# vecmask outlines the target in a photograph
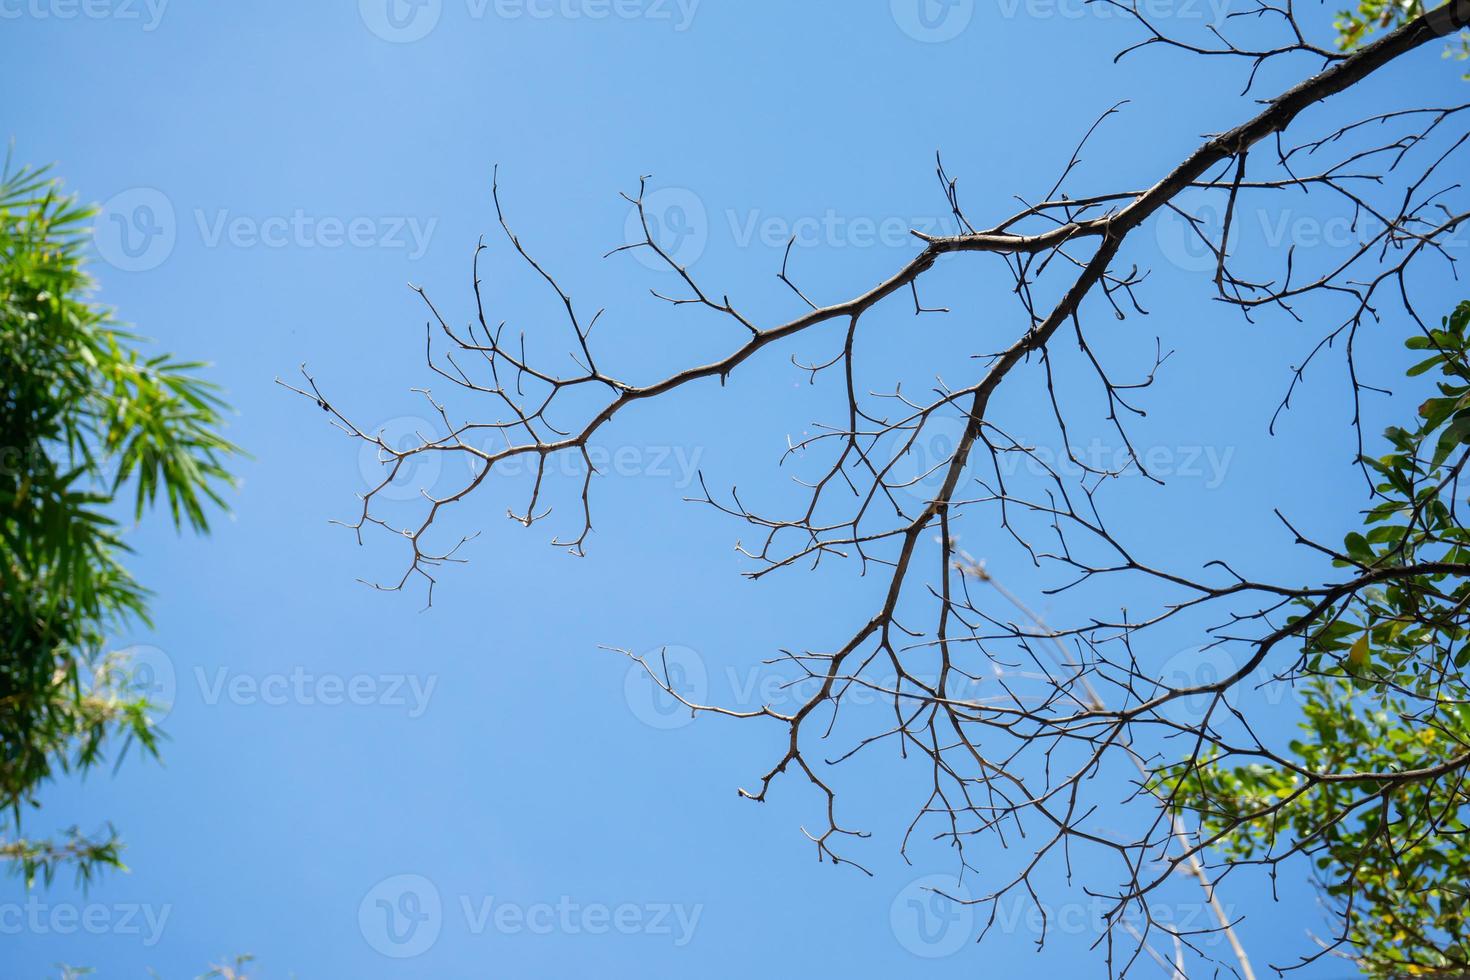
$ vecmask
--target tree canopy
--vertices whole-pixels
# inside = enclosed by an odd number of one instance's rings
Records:
[[[113,631],[147,620],[149,593],[126,569],[128,523],[161,506],[174,526],[204,533],[231,482],[227,461],[240,450],[221,435],[224,405],[214,387],[197,376],[203,365],[145,353],[141,342],[92,299],[94,284],[85,271],[83,254],[94,210],[66,196],[45,171],[6,165],[0,184],[0,428],[4,435],[0,469],[0,632],[5,645],[0,662],[0,814],[0,853],[29,880],[51,878],[61,866],[71,866],[86,881],[101,867],[121,865],[117,833],[73,828],[58,839],[20,836],[44,784],[61,772],[91,769],[110,751],[118,759],[133,743],[146,753],[157,752],[159,736],[147,699],[125,661],[107,648]]]
[[[1148,48],[1241,63],[1248,97],[1264,76],[1293,78],[1163,172],[1078,188],[1082,150],[1121,109],[1103,111],[1052,184],[1018,194],[1015,212],[973,221],[956,177],[936,166],[953,226],[941,234],[915,232],[916,254],[875,286],[825,305],[808,297],[788,248],[778,276],[795,311],[768,323],[681,263],[662,239],[646,181],[628,198],[639,220],[624,247],[666,268],[681,289],[654,298],[727,329],[735,339],[724,356],[642,381],[612,373],[598,357],[613,326],[598,327],[512,229],[496,184],[493,199],[510,253],[524,260],[566,333],[570,367],[544,359],[545,325],[534,347],[489,314],[475,255],[468,314],[457,318],[417,287],[428,311],[427,364],[448,395],[421,389],[444,428],[403,445],[356,424],[309,372],[298,389],[350,437],[374,449],[385,471],[349,524],[356,534],[381,531],[406,551],[403,573],[377,588],[432,587],[473,536],[440,531],[457,504],[493,492],[496,472],[530,461],[536,478],[510,516],[527,527],[549,519],[553,457],[584,460],[573,520],[552,542],[580,556],[591,538],[592,444],[633,405],[664,402],[679,388],[752,370],[767,347],[825,343],[826,353],[791,360],[834,396],[836,417],[791,440],[780,460],[796,470],[796,500],[701,481],[694,499],[743,526],[750,579],[845,562],[882,584],[871,616],[835,627],[829,644],[774,658],[806,692],[796,707],[696,702],[661,658],[629,655],[659,689],[693,713],[772,724],[782,731],[776,756],[740,794],[758,802],[793,780],[815,795],[822,823],[804,830],[822,860],[863,869],[853,852],[868,835],[840,815],[842,763],[890,744],[924,772],[903,854],[928,830],[990,915],[1012,894],[1038,903],[1043,867],[1074,874],[1080,848],[1097,852],[1086,889],[1109,899],[1104,955],[1113,974],[1147,956],[1179,970],[1207,932],[1229,936],[1235,973],[1256,975],[1216,887],[1239,868],[1309,856],[1338,921],[1298,966],[1334,952],[1379,975],[1464,969],[1465,773],[1470,767],[1466,680],[1470,539],[1457,508],[1470,442],[1466,304],[1430,327],[1410,272],[1456,259],[1447,247],[1470,220],[1462,181],[1470,107],[1399,91],[1403,105],[1365,111],[1350,94],[1395,60],[1463,41],[1470,0],[1435,6],[1369,3],[1338,18],[1336,45],[1316,43],[1291,3],[1262,2],[1190,37],[1128,2],[1102,0],[1136,21],[1143,38],[1119,56]],[[1161,486],[1133,433],[1148,413],[1141,403],[1170,356],[1158,339],[1142,356],[1117,325],[1147,315],[1138,230],[1172,220],[1207,258],[1205,299],[1236,309],[1247,324],[1274,315],[1315,335],[1290,372],[1273,427],[1316,362],[1341,352],[1368,511],[1340,548],[1317,541],[1275,513],[1312,578],[1275,576],[1260,555],[1223,553],[1185,560],[1183,542],[1108,517],[1110,496],[1129,473]],[[900,308],[919,319],[952,315],[929,274],[943,263],[999,263],[1009,288],[979,311],[986,337],[964,363],[936,364],[933,389],[874,388],[864,342]],[[1356,353],[1370,328],[1392,329],[1422,356],[1406,385],[1439,381],[1415,421],[1388,429],[1385,454],[1364,427],[1363,395],[1387,385]],[[1245,213],[1269,212],[1284,195],[1349,212],[1357,237],[1339,254],[1241,248]],[[1124,448],[1119,466],[1041,457],[1005,418],[993,395],[1026,385],[1065,447],[1084,422],[1100,419]],[[958,545],[960,520],[988,549],[1034,569],[1044,595],[1068,597],[1069,621],[1045,624],[1009,591],[1000,596],[1023,620],[996,608],[994,575]],[[467,460],[465,482],[423,497],[412,516],[379,498],[416,456]],[[1235,703],[1237,690],[1261,682],[1299,692],[1304,732],[1288,744]],[[1184,930],[1156,911],[1178,871],[1195,880],[1215,918],[1207,930]],[[1117,831],[1115,803],[1097,788],[1131,784],[1137,830]],[[1004,869],[970,857],[983,837],[1020,851]],[[886,704],[880,719],[852,705],[855,690]],[[1195,639],[1195,656],[1175,655],[1181,635]],[[1209,655],[1225,659],[1223,672],[1201,669]],[[1118,868],[1118,881],[1096,881],[1102,866]]]

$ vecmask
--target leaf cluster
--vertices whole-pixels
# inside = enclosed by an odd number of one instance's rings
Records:
[[[239,450],[220,434],[224,406],[214,388],[195,374],[202,365],[141,353],[138,339],[114,322],[109,311],[90,300],[93,284],[84,269],[83,251],[93,210],[64,195],[46,172],[7,165],[0,179],[0,537],[0,737],[0,857],[10,859],[28,878],[50,878],[60,864],[73,864],[85,880],[99,866],[119,865],[116,835],[88,837],[74,831],[62,842],[15,839],[23,813],[35,806],[37,789],[59,772],[89,769],[103,757],[104,744],[116,737],[156,753],[158,736],[145,699],[118,658],[105,655],[107,632],[129,621],[147,621],[147,592],[126,569],[125,522],[162,503],[176,527],[207,531],[209,508],[223,505],[222,493],[232,482],[225,462]]]

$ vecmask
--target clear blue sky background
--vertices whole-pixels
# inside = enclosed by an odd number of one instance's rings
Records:
[[[1085,896],[1057,881],[1046,902],[1071,917],[1039,955],[1025,914],[987,941],[932,958],[905,918],[916,878],[954,870],[939,851],[904,865],[895,850],[918,786],[888,759],[851,770],[849,821],[876,833],[856,850],[877,876],[819,865],[798,827],[820,819],[817,800],[788,781],[763,808],[736,798],[779,753],[776,729],[707,719],[676,728],[603,643],[647,651],[672,643],[715,700],[736,701],[761,660],[782,646],[830,648],[873,612],[873,582],[844,574],[744,583],[732,547],[742,529],[690,503],[682,463],[698,463],[716,486],[774,487],[784,439],[837,412],[832,389],[809,389],[783,350],[766,353],[724,388],[707,383],[628,415],[598,440],[626,462],[597,483],[591,557],[579,561],[546,544],[570,512],[528,532],[502,518],[521,496],[497,489],[459,508],[455,528],[484,531],[423,613],[422,595],[380,596],[353,580],[397,571],[401,554],[381,538],[360,549],[328,519],[347,517],[375,468],[311,406],[272,383],[307,361],[335,402],[372,428],[423,416],[422,307],[403,283],[423,284],[456,322],[470,314],[469,257],[483,232],[492,315],[526,327],[547,357],[562,349],[550,296],[506,255],[488,198],[493,164],[517,230],[588,311],[605,304],[608,365],[640,381],[728,349],[739,336],[707,318],[672,316],[645,293],[674,283],[628,256],[599,258],[622,241],[629,207],[617,197],[651,172],[670,228],[689,230],[694,268],[771,323],[797,310],[775,277],[786,227],[813,218],[826,229],[796,255],[804,289],[826,301],[865,290],[915,251],[898,226],[933,224],[946,212],[932,169],[939,148],[979,221],[1044,192],[1085,126],[1116,100],[1134,101],[1093,143],[1073,193],[1146,185],[1210,132],[1247,117],[1238,68],[1154,52],[1111,65],[1136,29],[1091,7],[978,2],[928,31],[888,0],[636,2],[559,1],[552,9],[441,0],[390,22],[383,2],[70,5],[59,0],[0,0],[0,62],[10,83],[0,122],[22,162],[51,163],[83,199],[112,203],[97,241],[100,296],[166,351],[207,360],[238,411],[229,434],[252,452],[230,517],[209,540],[181,539],[150,522],[135,532],[137,574],[156,590],[156,629],[118,637],[119,646],[141,644],[172,707],[163,763],[138,760],[50,790],[30,830],[116,821],[133,868],[83,893],[1,882],[0,976],[41,978],[60,962],[97,966],[104,977],[189,977],[226,953],[253,951],[268,977],[909,976],[1101,975]],[[1159,333],[1176,349],[1141,436],[1180,469],[1166,494],[1131,483],[1119,518],[1152,532],[1154,555],[1183,561],[1223,544],[1289,568],[1269,507],[1279,502],[1324,537],[1340,536],[1359,504],[1340,359],[1325,363],[1278,438],[1264,426],[1311,331],[1276,317],[1251,325],[1206,298],[1208,274],[1169,228],[1141,236],[1128,258],[1158,269],[1143,295],[1152,317],[1091,323],[1127,374]],[[958,312],[918,327],[903,305],[874,315],[873,373],[963,383],[978,366],[961,355],[997,348],[1021,329],[991,267],[957,260],[938,270],[930,301]],[[1258,879],[1232,877],[1226,894],[1258,963],[1290,961],[1323,923],[1297,867],[1279,882],[1280,905]],[[1429,49],[1355,93],[1359,106],[1395,107],[1403,85],[1460,99],[1458,75]],[[978,518],[964,541],[1023,592],[1038,582]],[[998,405],[1019,433],[1050,439],[1040,389],[1021,386]],[[1398,321],[1363,342],[1377,381],[1390,382],[1401,365]],[[379,901],[432,916],[405,946],[386,933]],[[478,919],[485,901],[521,910],[549,929]],[[1439,274],[1418,284],[1436,316],[1456,296]],[[442,492],[461,474],[448,463],[414,477]],[[271,686],[300,676],[329,684],[302,695]],[[1103,432],[1100,404],[1082,402],[1083,432]],[[1300,63],[1264,77],[1263,94],[1308,69]],[[1201,1],[1175,10],[1195,28],[1212,10]],[[371,704],[330,704],[338,680]],[[1112,880],[1094,855],[1078,857],[1097,885]],[[1286,212],[1310,229],[1340,211]],[[797,349],[806,357],[830,351],[831,334]],[[1412,401],[1375,402],[1383,420]],[[1322,261],[1332,242],[1304,246]]]

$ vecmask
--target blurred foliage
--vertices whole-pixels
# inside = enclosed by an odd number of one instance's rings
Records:
[[[94,285],[83,269],[83,250],[94,211],[61,194],[58,183],[39,170],[13,169],[7,160],[0,182],[0,527],[0,637],[0,857],[31,881],[49,881],[60,867],[72,866],[83,884],[104,866],[120,866],[118,838],[111,828],[91,836],[73,828],[60,840],[20,838],[22,817],[37,806],[37,789],[60,772],[88,770],[102,760],[106,744],[120,740],[119,759],[131,744],[156,754],[159,737],[146,702],[121,656],[104,652],[107,630],[147,619],[147,593],[121,563],[128,550],[119,519],[137,519],[161,501],[175,526],[207,531],[207,509],[222,505],[221,491],[232,483],[224,463],[238,449],[219,435],[223,405],[210,385],[194,376],[202,365],[139,353],[137,338],[119,328],[106,309],[88,301]]]
[[[1166,775],[1180,809],[1199,818],[1204,835],[1224,835],[1217,845],[1233,860],[1275,861],[1299,852],[1311,855],[1320,889],[1341,922],[1345,948],[1371,976],[1462,975],[1470,968],[1470,712],[1470,583],[1462,569],[1470,560],[1470,532],[1456,506],[1470,447],[1470,302],[1465,302],[1437,329],[1406,342],[1425,358],[1408,370],[1411,377],[1439,371],[1434,395],[1422,403],[1415,429],[1391,428],[1385,434],[1392,452],[1363,461],[1381,482],[1362,531],[1348,534],[1334,565],[1376,580],[1290,621],[1304,641],[1300,669],[1304,707],[1301,737],[1289,744],[1294,760],[1231,765],[1220,755],[1177,767]]]
[[[232,961],[212,964],[206,972],[198,976],[195,980],[251,980],[251,974],[247,973],[247,968],[256,960],[252,954],[242,954],[234,957]],[[80,978],[93,975],[96,971],[90,967],[76,967],[65,964],[58,964],[58,980],[80,980]],[[148,972],[151,977],[159,977],[151,968]]]
[[[235,956],[232,964],[223,963],[212,965],[209,971],[201,975],[197,980],[250,980],[246,970],[250,963],[254,962],[255,956],[248,954]]]
[[[1355,49],[1368,41],[1378,31],[1389,31],[1442,4],[1432,2],[1427,6],[1420,0],[1361,0],[1355,9],[1339,11],[1333,27],[1338,31],[1337,45],[1340,50],[1347,51]],[[1463,31],[1445,52],[1445,57],[1463,61],[1470,58],[1470,33]],[[1470,81],[1470,71],[1465,76]]]

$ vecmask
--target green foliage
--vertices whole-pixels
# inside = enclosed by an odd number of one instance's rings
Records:
[[[102,759],[105,744],[116,738],[156,753],[158,734],[123,662],[103,653],[107,630],[147,617],[147,594],[119,560],[128,552],[117,512],[137,518],[162,498],[176,527],[207,531],[207,512],[231,481],[223,461],[238,450],[219,434],[223,406],[211,386],[193,375],[200,365],[140,354],[136,338],[117,327],[108,311],[88,301],[93,285],[83,268],[82,250],[93,211],[60,194],[58,184],[41,172],[7,165],[0,179],[0,556],[0,631],[4,644],[0,672],[0,854],[31,881],[71,864],[84,882],[102,866],[120,866],[118,841],[111,830],[92,839],[73,829],[63,841],[16,839],[24,811],[34,807],[37,789],[58,772],[89,769]]]
[[[1175,806],[1199,818],[1203,832],[1232,859],[1275,861],[1296,852],[1312,855],[1320,887],[1342,919],[1345,943],[1369,974],[1393,976],[1470,970],[1470,786],[1465,777],[1470,761],[1470,578],[1470,533],[1455,502],[1464,495],[1460,479],[1470,457],[1470,302],[1465,302],[1437,329],[1406,342],[1425,357],[1407,372],[1414,377],[1438,370],[1435,394],[1421,404],[1415,429],[1390,428],[1385,435],[1392,451],[1380,458],[1363,460],[1381,481],[1362,530],[1348,534],[1334,564],[1353,576],[1289,623],[1302,642],[1303,735],[1289,745],[1293,757],[1233,766],[1220,754],[1176,767],[1165,774],[1161,791],[1174,793]]]
[[[1284,767],[1260,764],[1221,769],[1207,764],[1182,782],[1207,833],[1227,833],[1220,846],[1231,859],[1255,859],[1300,847],[1312,853],[1320,889],[1344,920],[1346,943],[1367,973],[1380,976],[1462,974],[1470,964],[1470,844],[1466,818],[1470,800],[1462,769],[1445,778],[1410,780],[1396,786],[1371,778],[1310,783],[1302,774]],[[1443,764],[1447,752],[1462,752],[1470,742],[1470,710],[1462,704],[1433,718],[1412,714],[1401,699],[1369,699],[1346,683],[1318,679],[1307,686],[1303,737],[1290,745],[1302,768],[1315,773],[1359,774],[1404,773]]]
[[[1360,0],[1356,9],[1339,11],[1333,27],[1338,31],[1337,45],[1340,50],[1349,51],[1358,48],[1380,30],[1391,30],[1439,5],[1431,2],[1427,7],[1421,0]],[[1463,31],[1458,39],[1458,45],[1452,44],[1445,52],[1445,57],[1460,60],[1470,59],[1470,35]],[[1470,81],[1470,72],[1464,77]]]

